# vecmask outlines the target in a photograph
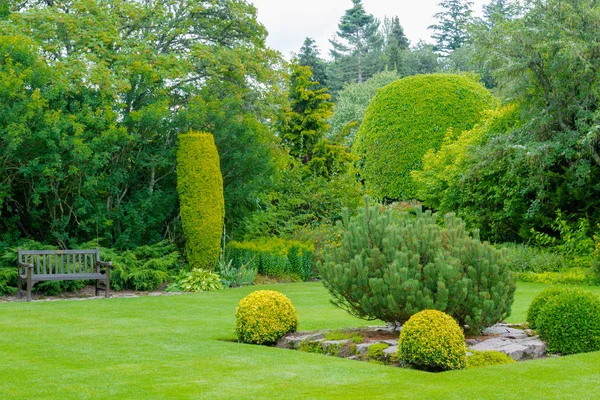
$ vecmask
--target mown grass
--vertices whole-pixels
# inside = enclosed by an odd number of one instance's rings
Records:
[[[288,350],[234,343],[234,312],[237,302],[250,291],[266,288],[281,291],[290,297],[299,312],[302,330],[364,326],[373,323],[356,319],[329,304],[329,295],[318,282],[274,285],[168,297],[148,297],[121,299],[0,304],[0,399],[101,399],[230,398],[234,399],[267,398],[301,399],[310,398],[509,399],[536,398],[596,398],[600,380],[600,352],[439,374],[389,367]],[[528,303],[545,285],[520,283],[510,322],[523,322]]]

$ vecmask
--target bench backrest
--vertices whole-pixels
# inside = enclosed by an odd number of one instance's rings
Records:
[[[96,262],[100,260],[98,248],[91,250],[23,250],[19,248],[18,251],[19,262],[33,264],[33,272],[35,275],[46,274],[52,275],[59,274],[99,273],[99,267]]]

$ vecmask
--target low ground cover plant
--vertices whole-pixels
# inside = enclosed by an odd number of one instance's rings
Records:
[[[270,290],[260,290],[252,293],[247,296],[240,301],[236,309],[235,315],[236,319],[236,334],[239,341],[244,343],[265,344],[272,344],[289,332],[297,331],[298,323],[298,315],[291,301],[284,295],[278,292]]]
[[[466,368],[476,368],[496,365],[505,364],[515,363],[516,361],[506,354],[501,352],[495,351],[483,351],[469,350],[469,354],[467,356],[467,361]]]

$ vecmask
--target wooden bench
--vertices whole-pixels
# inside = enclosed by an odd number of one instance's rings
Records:
[[[113,263],[100,261],[100,254],[98,248],[91,250],[23,250],[18,248],[18,299],[23,297],[23,283],[26,282],[27,296],[27,302],[32,300],[31,294],[33,285],[38,282],[45,281],[74,280],[95,280],[95,291],[96,297],[100,290],[104,291],[105,297],[109,298],[110,278],[110,269]],[[104,286],[99,286],[102,281]]]

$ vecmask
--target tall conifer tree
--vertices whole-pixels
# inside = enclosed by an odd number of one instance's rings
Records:
[[[330,53],[334,61],[330,78],[330,89],[335,90],[340,90],[345,82],[363,82],[377,72],[383,69],[382,55],[383,39],[379,31],[379,22],[370,14],[366,13],[361,0],[352,0],[353,7],[347,10],[340,20],[335,38],[329,41],[333,47]]]
[[[444,9],[433,16],[438,20],[438,23],[430,26],[427,28],[433,31],[432,37],[436,42],[436,50],[442,54],[447,55],[453,51],[464,46],[467,43],[469,36],[467,29],[468,24],[472,21],[472,12],[471,7],[473,3],[467,0],[444,0],[438,5]]]
[[[313,38],[306,37],[298,55],[298,64],[302,66],[307,66],[311,68],[312,74],[312,80],[320,83],[319,88],[327,87],[326,63],[320,56],[320,51]]]

